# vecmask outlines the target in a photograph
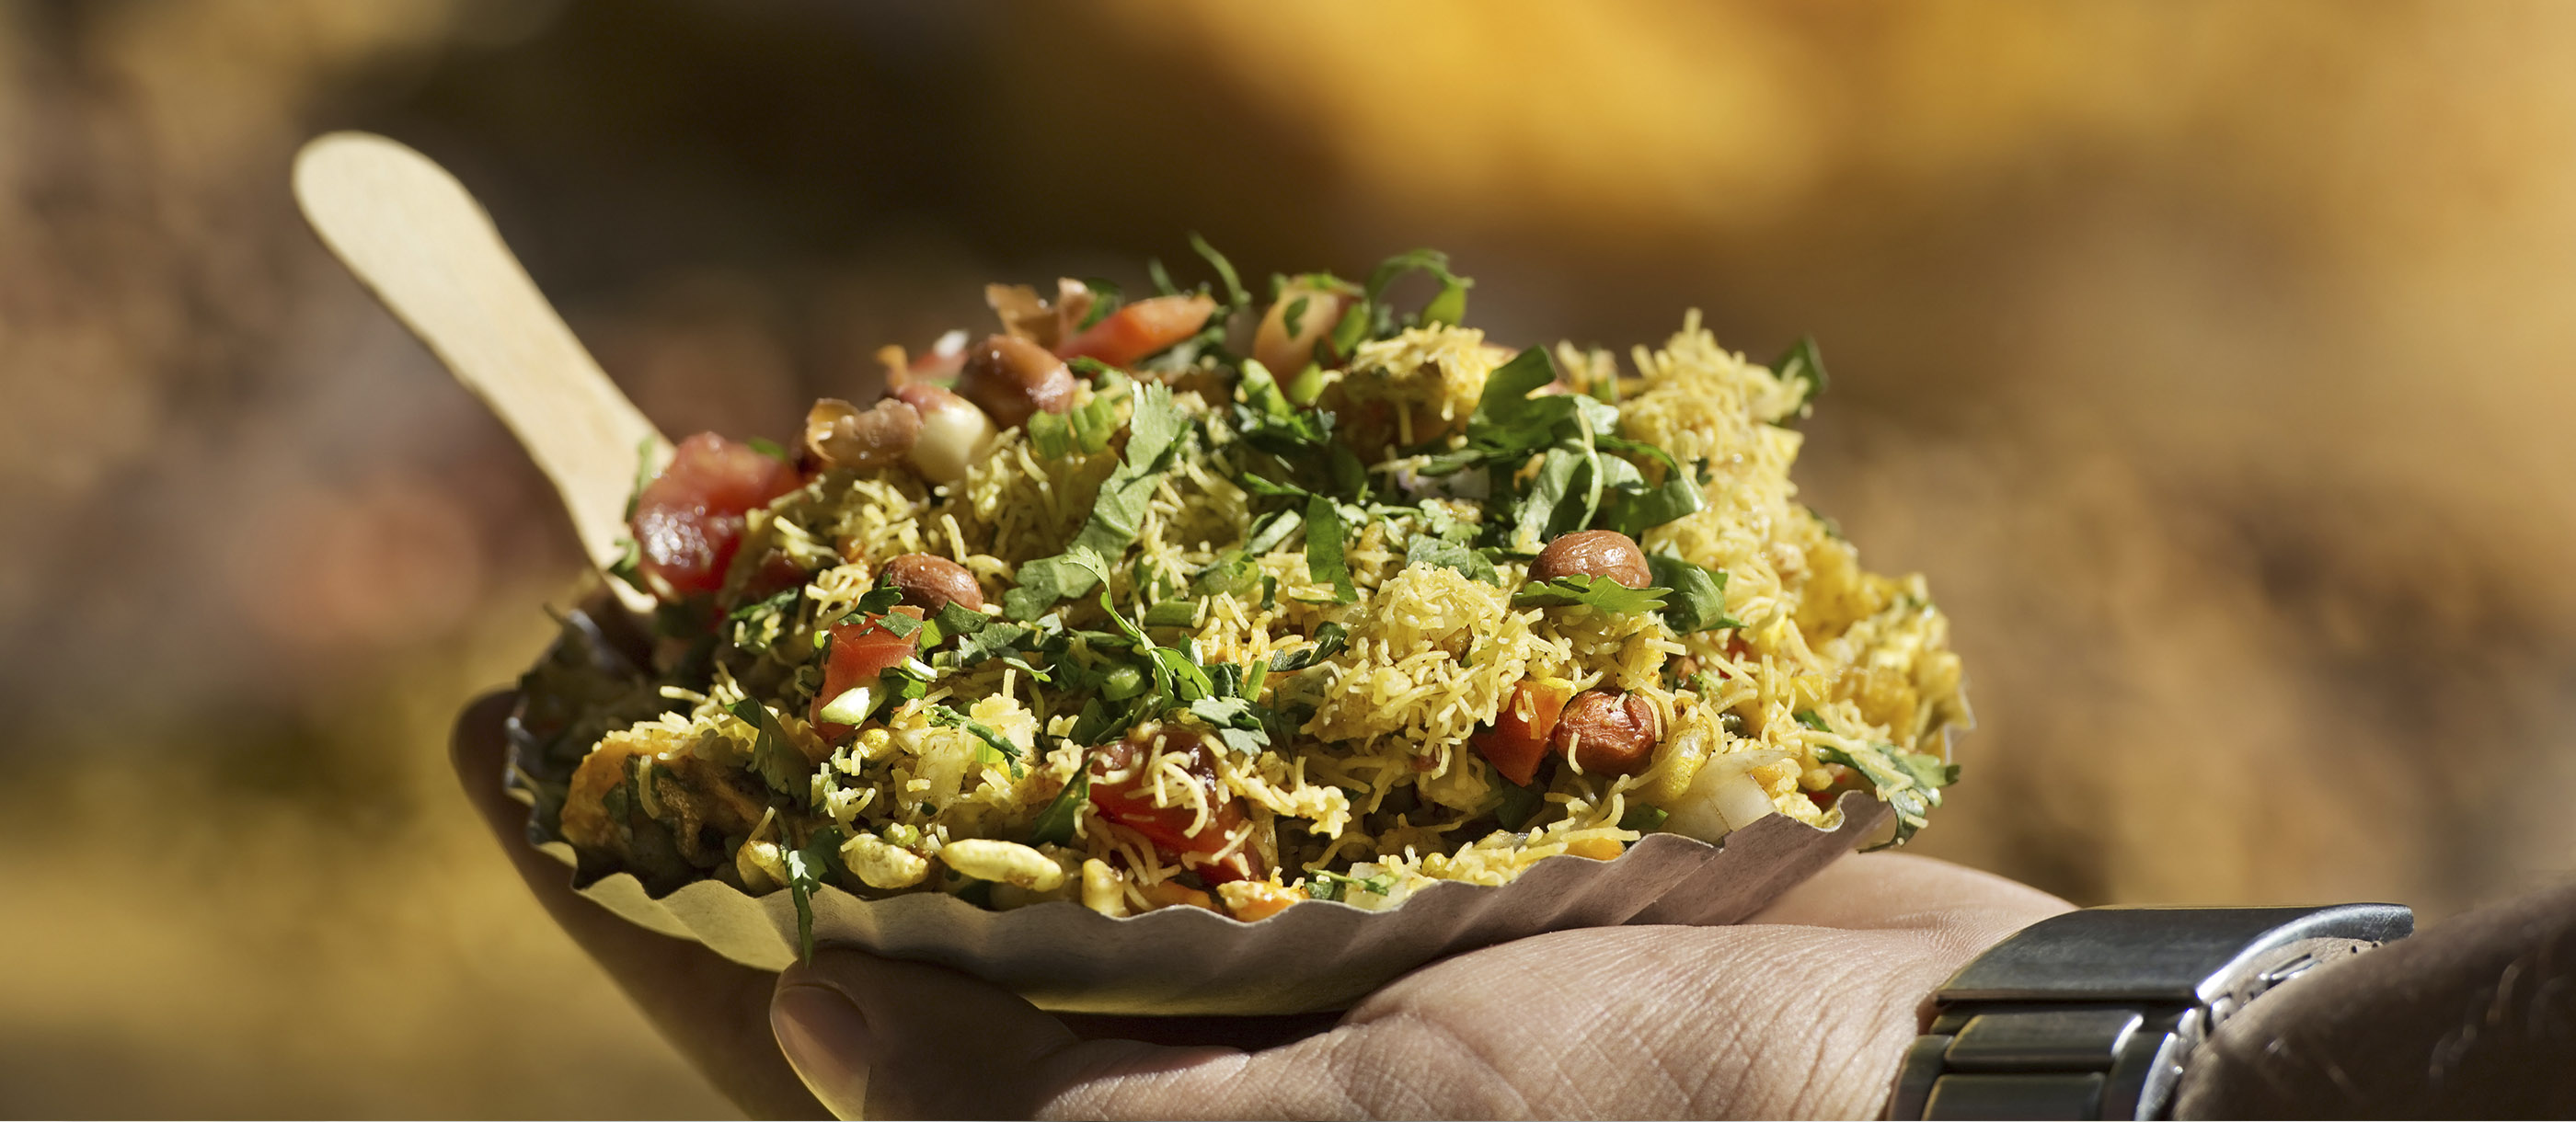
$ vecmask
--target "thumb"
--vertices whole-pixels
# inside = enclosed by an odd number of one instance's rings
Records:
[[[1101,1079],[1158,1081],[1157,1076],[1224,1076],[1244,1063],[1243,1051],[1219,1047],[1164,1047],[1131,1040],[1083,1040],[1061,1021],[1006,990],[940,967],[840,950],[821,950],[809,964],[793,966],[781,974],[771,1004],[771,1025],[783,1052],[812,1093],[840,1117],[1018,1118],[1036,1114],[1071,1089]]]

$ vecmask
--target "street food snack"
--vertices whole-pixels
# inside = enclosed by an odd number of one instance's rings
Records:
[[[1210,251],[1218,284],[1128,299],[1099,282],[988,289],[999,325],[979,336],[956,332],[917,358],[891,348],[882,399],[817,401],[791,445],[694,435],[641,475],[621,577],[653,594],[661,609],[622,655],[585,617],[587,657],[554,657],[529,674],[520,783],[536,796],[538,834],[570,843],[588,877],[626,873],[654,898],[709,881],[751,898],[786,894],[810,946],[816,899],[945,894],[993,911],[1063,901],[1112,918],[1188,907],[1254,923],[1316,900],[1384,911],[1441,882],[1505,885],[1552,856],[1610,860],[1658,833],[1713,842],[1774,815],[1819,832],[1840,826],[1846,792],[1887,803],[1900,839],[1920,826],[1952,777],[1944,733],[1966,723],[1960,666],[1922,581],[1869,574],[1829,520],[1798,503],[1788,473],[1824,372],[1811,344],[1765,367],[1721,348],[1693,315],[1660,349],[1507,348],[1463,322],[1470,283],[1430,251],[1398,256],[1358,283],[1320,273],[1277,278],[1257,297]]]

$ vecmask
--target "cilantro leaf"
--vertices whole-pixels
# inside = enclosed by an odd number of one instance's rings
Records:
[[[1475,282],[1450,271],[1448,255],[1438,250],[1416,249],[1388,258],[1374,269],[1364,289],[1364,298],[1375,310],[1373,325],[1380,336],[1389,336],[1406,327],[1433,324],[1456,325],[1464,319],[1467,291]],[[1383,300],[1384,292],[1398,279],[1411,272],[1429,273],[1440,285],[1438,292],[1417,315],[1407,320],[1400,317]]]
[[[1094,301],[1090,310],[1077,326],[1077,330],[1089,328],[1117,310],[1124,302],[1121,286],[1105,278],[1087,277],[1081,279],[1083,286],[1093,293]]]
[[[755,740],[751,755],[751,767],[773,791],[783,795],[805,795],[809,787],[810,764],[789,742],[783,730],[766,706],[756,699],[746,698],[729,706],[729,712],[755,729]]]
[[[1305,514],[1307,561],[1310,579],[1333,584],[1337,602],[1350,603],[1357,599],[1357,591],[1350,577],[1344,554],[1344,543],[1348,532],[1336,503],[1323,495],[1309,495]]]
[[[1150,384],[1137,388],[1128,427],[1130,438],[1121,463],[1102,484],[1090,515],[1065,553],[1027,562],[1013,575],[1017,586],[1005,593],[1005,610],[1014,620],[1031,621],[1064,598],[1080,595],[1098,586],[1110,560],[1120,556],[1137,537],[1144,514],[1187,424],[1165,386]]]
[[[1628,808],[1618,823],[1620,829],[1645,833],[1657,831],[1670,815],[1662,808],[1644,805],[1636,805]]]
[[[1228,550],[1222,554],[1207,568],[1202,570],[1193,577],[1190,588],[1193,595],[1212,596],[1222,593],[1230,593],[1242,599],[1259,587],[1259,579],[1263,574],[1258,566],[1244,550]]]
[[[1610,612],[1631,614],[1661,608],[1670,589],[1657,587],[1639,589],[1627,587],[1610,578],[1579,574],[1526,585],[1512,597],[1512,607],[1549,607],[1583,605]]]
[[[934,704],[927,708],[926,714],[934,725],[960,728],[978,738],[993,757],[997,757],[1007,763],[1010,772],[1015,779],[1024,775],[1019,747],[995,730],[945,705]]]
[[[1408,547],[1405,560],[1407,566],[1433,566],[1450,568],[1472,579],[1489,584],[1500,584],[1500,578],[1492,562],[1482,554],[1465,546],[1436,537],[1415,537]]]
[[[1508,829],[1517,831],[1526,827],[1529,822],[1544,806],[1544,788],[1539,786],[1523,786],[1506,782],[1498,783],[1498,801],[1495,811],[1498,823]]]
[[[1845,748],[1821,745],[1814,750],[1819,761],[1841,764],[1855,770],[1872,783],[1877,798],[1889,806],[1897,818],[1896,832],[1888,842],[1870,848],[1879,849],[1901,845],[1926,824],[1929,811],[1941,804],[1941,787],[1957,782],[1958,766],[1945,764],[1931,754],[1907,752],[1885,743]]]
[[[787,589],[766,598],[746,604],[729,612],[726,619],[737,622],[748,620],[757,615],[773,611],[783,612],[794,605],[801,596],[804,589],[800,586]]]
[[[1312,879],[1307,886],[1309,898],[1342,901],[1350,888],[1383,895],[1393,890],[1395,878],[1393,873],[1383,873],[1367,878],[1359,878],[1339,873],[1316,869],[1307,871]]]
[[[1558,507],[1576,487],[1578,470],[1584,468],[1584,452],[1560,446],[1549,450],[1510,528],[1508,543],[1516,552],[1535,553],[1553,536],[1551,530],[1559,522]]]
[[[960,637],[952,649],[953,665],[962,668],[1007,655],[1035,633],[1030,627],[1011,623],[989,623],[984,627]]]
[[[1633,538],[1652,528],[1699,511],[1705,507],[1704,495],[1699,485],[1685,473],[1675,470],[1668,473],[1664,483],[1650,490],[1640,487],[1637,491],[1620,495],[1610,506],[1607,526]]]
[[[929,621],[938,626],[940,633],[944,636],[966,636],[976,634],[992,624],[990,617],[952,601],[944,605]]]
[[[788,875],[787,884],[797,915],[800,952],[803,961],[810,964],[814,950],[812,897],[841,869],[838,850],[844,838],[838,827],[827,825],[816,829],[803,847],[785,850],[783,857]]]
[[[1662,611],[1667,625],[1679,633],[1742,627],[1742,623],[1726,615],[1723,591],[1728,576],[1724,571],[1703,567],[1669,554],[1657,553],[1647,558],[1655,583],[1672,591]]]
[[[1188,235],[1188,240],[1194,251],[1204,259],[1218,275],[1227,293],[1226,309],[1241,308],[1249,305],[1250,299],[1230,261],[1217,251],[1197,233],[1193,232]]]
[[[1269,664],[1270,671],[1283,673],[1297,671],[1326,660],[1348,647],[1348,630],[1342,624],[1327,622],[1318,627],[1313,637],[1314,645],[1274,657]]]
[[[1465,431],[1469,441],[1495,456],[1531,451],[1550,443],[1555,425],[1571,417],[1576,407],[1571,397],[1563,395],[1533,398],[1530,394],[1557,379],[1557,371],[1546,349],[1532,346],[1490,373]]]
[[[1784,381],[1802,383],[1802,394],[1788,418],[1802,418],[1811,415],[1814,401],[1826,390],[1829,381],[1815,340],[1811,337],[1803,337],[1770,364],[1774,374]]]
[[[1081,805],[1088,801],[1092,753],[1087,749],[1075,769],[1073,777],[1040,812],[1033,825],[1030,837],[1031,844],[1068,844],[1074,839]]]

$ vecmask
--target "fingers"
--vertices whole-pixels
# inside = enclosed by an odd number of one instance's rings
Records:
[[[815,1097],[843,1117],[1171,1116],[1176,1117],[1335,1116],[1353,1112],[1329,1079],[1337,1032],[1257,1053],[1210,1045],[1166,1046],[1126,1039],[1083,1040],[1064,1024],[1007,991],[937,966],[877,958],[849,950],[823,950],[809,963],[783,971],[770,1015],[778,1041]]]
[[[1784,894],[1747,922],[1871,930],[1932,930],[1963,944],[1983,947],[2040,919],[2072,909],[2068,902],[2005,878],[1930,858],[1902,854],[1882,853],[1847,855]]]
[[[502,788],[507,752],[504,722],[517,698],[507,692],[488,695],[470,704],[460,716],[451,743],[451,757],[468,799],[490,828],[524,883],[567,934],[599,963],[665,1036],[722,1092],[754,1117],[816,1117],[822,1112],[772,1042],[765,1016],[774,976],[726,960],[699,945],[650,932],[581,897],[570,888],[570,870],[524,842],[528,809],[509,797]]]
[[[1066,1089],[1098,1074],[1131,1067],[1170,1068],[1240,1059],[1241,1052],[1218,1048],[1167,1048],[1135,1041],[1083,1042],[1059,1021],[1005,990],[942,968],[875,957],[847,950],[826,950],[782,973],[770,1014],[778,1041],[811,1092],[842,1117],[1029,1117]]]

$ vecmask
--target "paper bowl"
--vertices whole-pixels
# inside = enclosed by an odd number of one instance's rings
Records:
[[[1067,1012],[1138,1015],[1242,1015],[1299,1013],[1338,1009],[1415,967],[1445,956],[1555,930],[1640,923],[1723,924],[1739,921],[1866,838],[1886,820],[1887,808],[1864,793],[1843,795],[1841,828],[1826,832],[1776,813],[1713,844],[1674,834],[1650,834],[1611,862],[1566,855],[1545,859],[1505,886],[1438,882],[1379,912],[1319,899],[1249,924],[1199,908],[1173,907],[1116,919],[1064,900],[996,912],[935,891],[868,900],[827,885],[811,901],[814,942],[947,966],[1011,989],[1043,1008]],[[798,920],[789,892],[755,897],[717,881],[694,881],[657,898],[628,872],[585,875],[540,792],[569,773],[562,762],[547,760],[525,728],[525,698],[510,722],[512,750],[507,789],[531,807],[528,841],[563,862],[577,892],[646,929],[702,943],[728,959],[764,970],[782,970],[799,954]],[[576,612],[568,621],[608,647],[590,616]],[[560,640],[548,658],[567,654]]]

